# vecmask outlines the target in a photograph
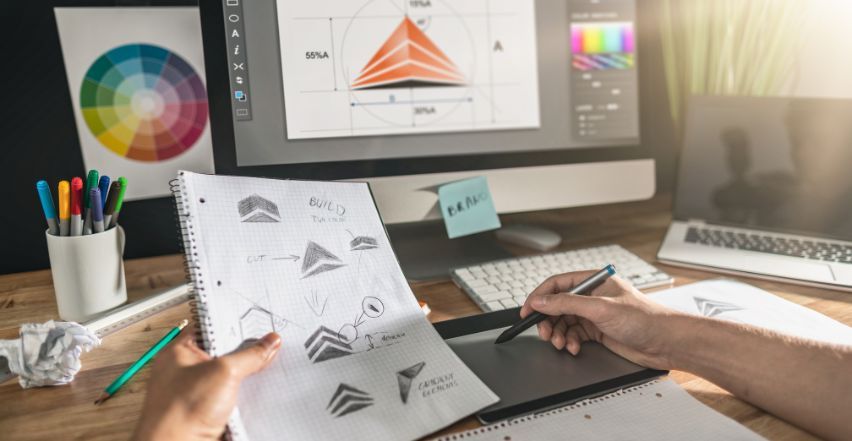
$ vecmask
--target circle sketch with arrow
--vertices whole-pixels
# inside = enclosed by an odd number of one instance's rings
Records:
[[[338,338],[341,342],[349,344],[355,341],[359,337],[358,327],[366,322],[366,318],[378,318],[384,313],[384,304],[378,297],[368,296],[362,300],[362,311],[353,323],[348,323],[343,325],[338,332]]]

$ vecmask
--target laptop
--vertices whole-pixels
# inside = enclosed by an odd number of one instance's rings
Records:
[[[678,171],[673,219],[657,257],[662,263],[852,291],[852,100],[827,99],[728,97],[696,97],[690,100],[684,143]]]

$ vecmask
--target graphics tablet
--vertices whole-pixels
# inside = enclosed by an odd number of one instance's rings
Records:
[[[519,319],[519,308],[435,323],[434,327],[466,365],[494,392],[501,398],[499,402],[481,411],[477,416],[483,423],[490,423],[567,404],[661,376],[668,372],[645,368],[620,357],[597,343],[585,343],[577,357],[564,350],[558,352],[550,343],[539,339],[536,327],[531,328],[511,341],[495,346],[494,341],[500,333]]]

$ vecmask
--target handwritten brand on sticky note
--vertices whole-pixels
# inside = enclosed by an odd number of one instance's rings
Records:
[[[486,177],[477,177],[442,185],[438,190],[439,201],[448,234],[451,239],[500,228],[501,224],[490,193]]]

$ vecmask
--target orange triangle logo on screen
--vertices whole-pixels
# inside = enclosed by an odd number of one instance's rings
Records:
[[[453,62],[406,16],[400,24],[366,65],[352,84],[352,89],[362,89],[396,87],[454,86],[465,84],[465,79]]]

